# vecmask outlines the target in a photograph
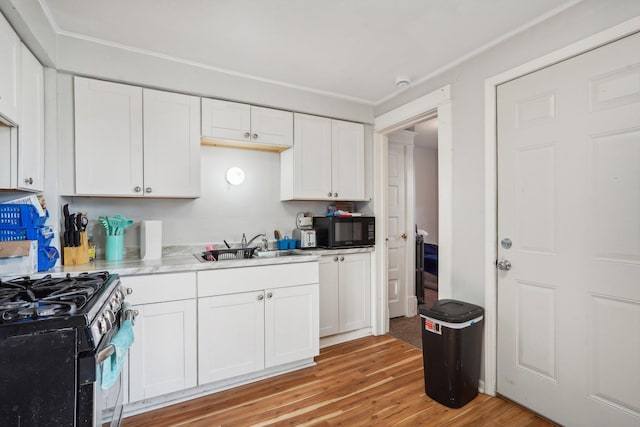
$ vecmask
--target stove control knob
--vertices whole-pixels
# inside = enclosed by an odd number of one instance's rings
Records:
[[[98,327],[99,331],[101,334],[105,334],[111,330],[113,325],[111,321],[103,314],[100,318],[98,322]]]
[[[111,325],[115,323],[116,318],[114,313],[115,312],[110,309],[105,309],[104,314],[104,315]]]

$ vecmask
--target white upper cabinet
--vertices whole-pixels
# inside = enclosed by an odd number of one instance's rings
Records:
[[[205,145],[217,145],[273,151],[280,151],[293,146],[293,113],[285,111],[214,99],[202,98],[202,135]]]
[[[143,89],[144,120],[144,190],[146,196],[173,197],[200,197],[200,101],[198,97],[147,89]]]
[[[365,200],[364,126],[360,124],[329,119],[327,118],[295,113],[294,118],[294,148],[281,153],[281,200]]]
[[[20,119],[17,127],[0,126],[0,189],[31,191],[42,191],[44,187],[44,71],[42,66],[38,61],[23,44],[19,43],[20,78],[18,78],[19,110],[16,116]],[[0,44],[6,41],[0,39]]]
[[[19,97],[20,55],[20,39],[2,15],[0,13],[0,58],[3,58],[0,62],[0,115],[7,119],[15,124],[19,123],[19,110],[18,101]]]
[[[365,180],[364,137],[364,126],[361,124],[335,120],[331,120],[332,132],[332,182],[333,198],[344,200],[360,200],[365,198]]]
[[[75,164],[76,194],[85,195],[142,196],[143,172],[142,88],[133,86],[84,78],[74,77],[75,119]]]
[[[83,78],[74,77],[75,115],[75,167],[76,195],[175,197],[199,197],[200,190],[199,125],[199,98],[191,96],[145,89],[134,86]]]
[[[18,188],[29,191],[44,191],[44,70],[42,66],[32,53],[21,43],[21,67],[20,124],[18,130],[18,152],[17,183]]]

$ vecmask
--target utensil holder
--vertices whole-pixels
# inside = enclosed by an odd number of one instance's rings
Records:
[[[105,259],[108,261],[119,261],[123,259],[124,255],[124,235],[107,235],[105,243]]]
[[[88,244],[88,240],[86,231],[82,231],[84,232],[80,232],[80,246],[76,247],[63,247],[63,265],[76,265],[85,264],[89,263]]]

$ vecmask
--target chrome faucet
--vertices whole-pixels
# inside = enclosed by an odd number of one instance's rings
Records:
[[[262,238],[262,243],[264,246],[263,250],[268,250],[268,241],[265,233],[260,233],[253,237],[247,242],[247,246],[245,247],[250,247],[251,243],[255,240],[259,238]]]

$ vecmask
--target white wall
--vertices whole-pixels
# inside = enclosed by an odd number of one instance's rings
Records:
[[[484,301],[485,240],[494,241],[496,236],[484,236],[484,99],[484,83],[486,79],[634,17],[640,15],[640,0],[584,0],[566,11],[449,70],[422,83],[375,108],[375,116],[380,115],[450,83],[452,93],[453,155],[453,240],[452,245],[453,297],[482,305]],[[428,54],[427,46],[424,54]]]
[[[437,149],[427,148],[416,145],[414,149],[415,200],[415,221],[419,229],[423,229],[430,234],[424,239],[426,243],[438,244],[438,153]]]

